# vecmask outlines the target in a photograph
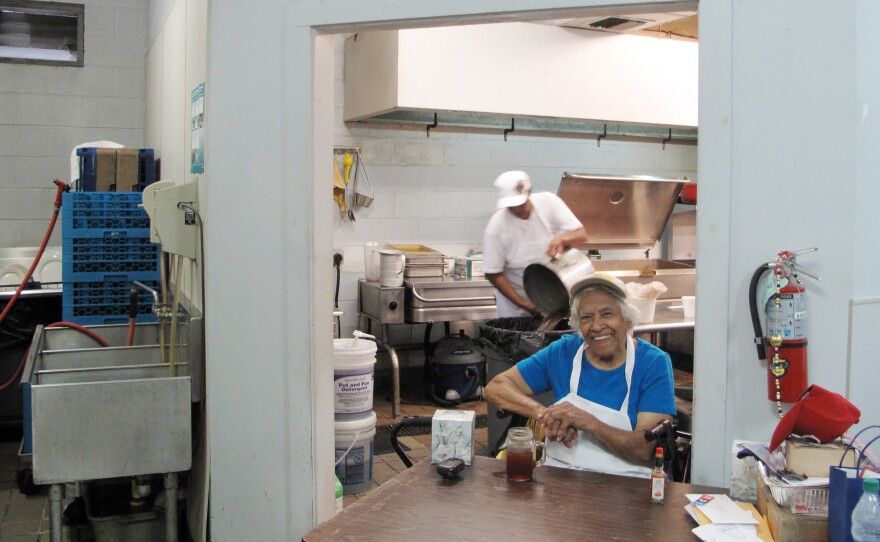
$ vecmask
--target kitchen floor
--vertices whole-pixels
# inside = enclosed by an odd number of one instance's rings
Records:
[[[390,390],[378,386],[374,396],[374,410],[377,416],[377,433],[384,427],[390,426],[407,416],[432,415],[438,409],[474,410],[477,416],[484,416],[487,412],[487,403],[483,401],[466,402],[455,407],[439,406],[428,400],[421,386],[419,371],[410,371],[410,378],[405,379],[402,371],[400,415],[397,419],[392,416],[392,402],[390,398]],[[395,476],[407,468],[395,452],[389,453],[376,453],[374,457],[372,490],[389,481]],[[410,450],[406,453],[414,463],[430,455],[431,443],[430,429],[425,428],[426,433],[412,436],[401,436],[397,439],[401,445]],[[488,431],[484,424],[478,424],[475,433],[475,455],[489,456],[488,443]],[[343,496],[343,505],[347,506],[368,494],[368,492]]]
[[[0,542],[49,542],[48,490],[44,488],[37,494],[28,496],[21,493],[16,486],[16,476],[21,467],[18,452],[21,441],[21,427],[0,427]],[[389,427],[406,416],[431,415],[438,409],[454,407],[438,406],[427,399],[421,387],[419,371],[410,371],[410,378],[403,380],[401,386],[400,416],[393,418],[389,389],[378,380],[374,400],[374,409],[377,415],[377,432],[389,433]],[[367,492],[344,496],[344,507],[352,504],[406,469],[401,459],[393,451],[374,454],[372,486]],[[432,436],[426,427],[424,433],[399,437],[399,442],[408,449],[407,455],[415,462],[429,456]],[[62,529],[63,542],[91,542],[96,540],[92,530],[88,525],[78,527],[65,525]],[[477,455],[488,455],[486,424],[478,424],[475,434],[475,450]],[[482,400],[460,404],[456,409],[474,410],[478,416],[486,415],[487,405]]]

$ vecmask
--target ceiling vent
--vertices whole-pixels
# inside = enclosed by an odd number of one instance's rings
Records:
[[[588,23],[586,28],[590,29],[615,31],[622,32],[639,28],[649,23],[653,23],[653,21],[638,20],[619,17],[607,17]]]
[[[588,30],[593,30],[620,33],[631,33],[649,29],[654,29],[661,25],[665,25],[674,21],[684,20],[696,15],[696,12],[671,12],[667,13],[645,13],[596,17],[587,17],[571,19],[558,19],[546,23],[558,26]]]

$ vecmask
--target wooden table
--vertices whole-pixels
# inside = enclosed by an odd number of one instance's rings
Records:
[[[689,531],[698,525],[682,507],[687,504],[686,493],[727,493],[727,489],[676,483],[668,483],[665,504],[652,504],[650,498],[650,480],[609,475],[542,466],[537,469],[537,482],[509,482],[506,478],[504,461],[476,456],[474,466],[466,467],[456,480],[443,480],[427,458],[378,488],[334,517],[304,535],[303,541],[362,541],[495,540],[504,541],[537,540],[545,541],[600,540],[642,541],[699,540]]]

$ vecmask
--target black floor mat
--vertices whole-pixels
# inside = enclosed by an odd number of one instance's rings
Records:
[[[390,438],[393,425],[386,425],[382,426],[377,426],[373,444],[374,450],[374,455],[393,453],[394,451],[392,447]],[[398,432],[398,438],[405,436],[413,436],[431,434],[431,426],[410,426],[404,427]],[[475,418],[475,428],[487,428],[487,415],[477,415]],[[401,444],[405,451],[409,449]]]

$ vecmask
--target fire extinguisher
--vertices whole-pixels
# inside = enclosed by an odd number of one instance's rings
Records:
[[[819,277],[797,264],[796,257],[801,254],[816,251],[816,247],[797,251],[784,251],[779,253],[775,261],[760,266],[753,275],[750,285],[750,309],[754,326],[759,359],[768,359],[768,399],[776,403],[781,415],[781,403],[795,403],[807,387],[807,294],[800,278],[801,273],[819,281]],[[767,330],[763,332],[758,316],[758,300],[762,301]],[[772,281],[764,283],[764,295],[758,295],[759,284],[767,271],[772,271]]]

